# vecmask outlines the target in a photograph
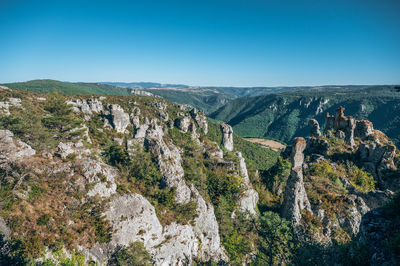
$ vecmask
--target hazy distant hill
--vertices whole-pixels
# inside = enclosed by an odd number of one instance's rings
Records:
[[[62,92],[66,94],[103,94],[110,95],[108,94],[119,95],[130,95],[130,90],[105,84],[95,83],[85,83],[81,82],[75,83],[64,82],[55,80],[44,79],[42,80],[34,80],[25,82],[7,83],[2,85],[6,86],[12,89],[16,89],[21,90],[39,93],[47,93],[51,92],[55,89]]]
[[[162,97],[180,104],[188,104],[200,109],[207,113],[212,113],[229,101],[235,98],[261,95],[280,92],[307,89],[311,87],[207,87],[191,86],[179,84],[163,84],[151,82],[133,82],[129,83],[117,82],[103,82],[101,83],[120,87],[136,89],[140,89]]]
[[[323,127],[324,123],[325,112],[334,113],[336,108],[342,106],[346,108],[346,112],[352,114],[357,119],[367,119],[373,122],[376,128],[384,132],[393,139],[399,145],[400,136],[400,91],[398,87],[390,86],[349,86],[351,87],[323,88],[316,88],[299,91],[236,99],[231,101],[209,116],[215,119],[224,121],[233,126],[234,130],[240,135],[246,137],[257,137],[274,139],[288,143],[295,136],[308,136],[308,123],[309,119],[315,117]]]

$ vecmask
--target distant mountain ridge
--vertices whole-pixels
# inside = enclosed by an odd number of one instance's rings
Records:
[[[323,125],[326,111],[333,114],[337,107],[342,106],[357,119],[368,119],[379,129],[392,138],[397,145],[399,144],[400,124],[400,91],[398,86],[350,86],[348,87],[313,89],[243,98],[239,98],[231,101],[210,115],[214,119],[223,121],[231,125],[238,134],[244,137],[253,137],[273,139],[288,143],[296,136],[307,136],[308,122],[313,116]]]

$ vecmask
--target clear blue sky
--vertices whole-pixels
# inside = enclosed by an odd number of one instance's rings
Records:
[[[331,0],[305,1],[265,0],[172,0],[158,1],[150,0],[132,1],[16,0],[0,0],[0,82],[8,82],[47,78],[68,81],[151,81],[165,83],[180,83],[192,85],[259,86],[293,85],[352,84],[400,84],[400,0]]]

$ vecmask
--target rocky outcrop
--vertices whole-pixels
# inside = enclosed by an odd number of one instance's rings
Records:
[[[310,135],[311,137],[315,137],[317,138],[321,136],[320,127],[318,121],[316,119],[312,119],[309,121],[310,131]]]
[[[195,226],[172,223],[163,227],[158,220],[154,207],[143,197],[137,194],[130,194],[114,197],[108,209],[105,213],[107,218],[113,226],[112,242],[108,245],[112,247],[125,246],[132,242],[141,241],[150,253],[156,265],[191,265],[194,258],[204,261],[212,260],[216,262],[223,260],[227,260],[225,253],[221,247],[218,232],[218,227],[211,204],[206,204],[199,195],[196,189],[192,186],[191,188],[194,194],[198,208],[198,216],[195,221]]]
[[[13,137],[14,136],[12,132],[8,130],[0,130],[0,164],[23,159],[36,154],[36,151],[27,144],[19,140],[14,140]]]
[[[109,106],[111,118],[111,123],[114,129],[119,133],[127,133],[126,127],[127,128],[130,124],[130,119],[129,114],[125,113],[125,112],[121,106],[117,104],[113,104]]]
[[[305,209],[311,212],[311,206],[306,193],[303,180],[303,171],[302,169],[304,161],[304,154],[303,152],[306,147],[306,142],[304,138],[299,137],[294,139],[291,152],[290,158],[292,165],[291,173],[288,179],[284,195],[284,199],[282,207],[282,216],[286,218],[291,221],[294,225],[298,225],[301,219],[301,211]]]
[[[5,115],[10,115],[10,110],[8,110],[12,107],[21,107],[21,99],[19,98],[15,98],[9,97],[11,98],[8,98],[4,101],[0,101],[0,113],[7,114]]]
[[[92,98],[88,99],[73,99],[66,102],[74,107],[74,111],[77,112],[81,112],[85,114],[85,120],[89,120],[91,115],[94,113],[99,113],[103,111],[103,105],[101,101],[99,99],[95,98]]]
[[[191,123],[191,121],[190,117],[186,116],[182,116],[184,117],[178,118],[175,121],[175,126],[180,130],[185,133],[189,130],[189,127]]]
[[[369,136],[373,134],[374,132],[373,124],[370,121],[366,120],[357,120],[356,122],[356,126],[354,132],[354,136],[357,137],[358,137],[363,140],[364,139]]]
[[[162,126],[158,125],[156,120],[152,120],[149,128],[146,133],[145,144],[154,156],[156,156],[158,164],[160,170],[163,175],[163,179],[167,186],[176,188],[176,201],[181,203],[185,203],[189,202],[190,198],[190,189],[185,183],[183,179],[184,175],[184,171],[182,165],[182,160],[181,156],[177,147],[170,142],[170,147],[165,143],[163,139],[164,133]]]
[[[343,131],[345,135],[344,137],[346,144],[350,145],[351,147],[355,146],[354,137],[354,131],[356,127],[356,121],[353,117],[349,116],[344,116],[344,109],[345,108],[341,107],[336,110],[336,115],[334,116],[330,116],[330,114],[326,112],[326,119],[325,130],[327,131],[331,129],[333,129],[337,131]]]
[[[326,139],[313,137],[311,137],[307,139],[307,141],[306,152],[309,154],[320,154],[318,155],[326,156],[330,148],[331,148],[329,143]]]
[[[88,191],[88,196],[94,196],[99,195],[100,197],[107,198],[116,192],[117,187],[115,181],[119,173],[112,167],[98,160],[88,159],[90,158],[86,158],[78,162],[79,167],[82,171],[82,174],[88,182],[94,184],[93,188]]]
[[[222,140],[222,144],[225,149],[229,151],[233,151],[233,130],[231,126],[223,123],[219,126],[221,126],[221,130],[223,135]]]
[[[382,144],[377,141],[370,143],[360,143],[358,150],[359,157],[365,169],[373,175],[378,181],[383,188],[384,184],[383,175],[384,171],[392,169],[396,169],[393,160],[396,153],[396,147],[393,145]]]
[[[250,180],[248,174],[247,167],[245,161],[240,152],[236,152],[235,154],[239,157],[240,174],[242,178],[242,182],[241,183],[243,190],[239,198],[239,210],[243,213],[248,213],[253,216],[257,216],[258,214],[256,210],[259,197],[258,193],[253,188],[250,182]]]
[[[362,260],[367,261],[368,265],[375,265],[373,266],[383,265],[387,266],[392,265],[397,265],[397,263],[393,253],[389,250],[388,246],[387,241],[389,237],[388,233],[388,229],[393,221],[389,219],[384,215],[385,209],[383,208],[379,208],[371,211],[362,217],[362,220],[360,226],[358,241],[366,251],[362,254],[366,254],[368,257]]]
[[[81,159],[83,155],[88,155],[90,154],[90,150],[86,149],[84,146],[82,141],[81,140],[75,143],[73,142],[68,142],[66,143],[60,142],[57,147],[57,152],[56,150],[55,155],[64,159],[68,158],[70,156],[75,155],[77,159]]]
[[[207,118],[203,115],[205,114],[195,108],[193,108],[190,112],[190,113],[192,117],[197,123],[199,127],[199,128],[203,130],[204,134],[207,134],[208,132],[208,125]]]

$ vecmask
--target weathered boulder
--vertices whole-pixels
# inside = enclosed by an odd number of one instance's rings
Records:
[[[33,149],[27,144],[26,143],[19,140],[14,140],[13,138],[13,134],[11,131],[7,130],[0,130],[0,163],[3,163],[15,160],[19,160],[36,154],[36,151]]]
[[[82,155],[88,155],[90,154],[90,150],[85,148],[82,142],[83,141],[79,141],[75,143],[73,142],[68,142],[66,143],[60,142],[57,147],[57,152],[56,150],[55,155],[64,159],[73,154],[75,154],[78,159],[82,158]]]
[[[312,119],[309,121],[310,131],[310,136],[313,137],[317,137],[317,138],[321,136],[320,127],[318,121],[316,119]]]
[[[292,168],[291,173],[288,179],[284,195],[284,199],[282,207],[282,216],[286,218],[291,221],[294,225],[298,225],[301,219],[301,211],[305,209],[311,212],[311,206],[306,193],[303,180],[303,171],[302,169],[304,161],[304,154],[303,152],[306,147],[306,142],[304,138],[299,137],[294,139],[290,158],[292,164]]]
[[[3,113],[7,115],[10,115],[10,111],[9,110],[10,107],[21,107],[21,99],[19,98],[14,98],[10,97],[4,101],[0,101],[0,113]]]
[[[234,147],[233,140],[233,130],[231,126],[224,123],[221,124],[221,129],[223,136],[222,140],[222,144],[226,150],[227,149],[229,151],[233,151],[233,145]]]
[[[116,185],[115,180],[118,175],[117,170],[110,166],[98,160],[88,159],[90,158],[85,158],[76,163],[80,166],[80,167],[85,178],[89,183],[95,183],[92,189],[87,192],[88,196],[93,196],[98,195],[105,198],[109,197],[116,192]]]
[[[126,128],[130,125],[130,121],[129,114],[125,112],[121,106],[117,104],[113,104],[109,106],[111,117],[111,122],[113,127],[117,132],[122,133],[126,133]]]

